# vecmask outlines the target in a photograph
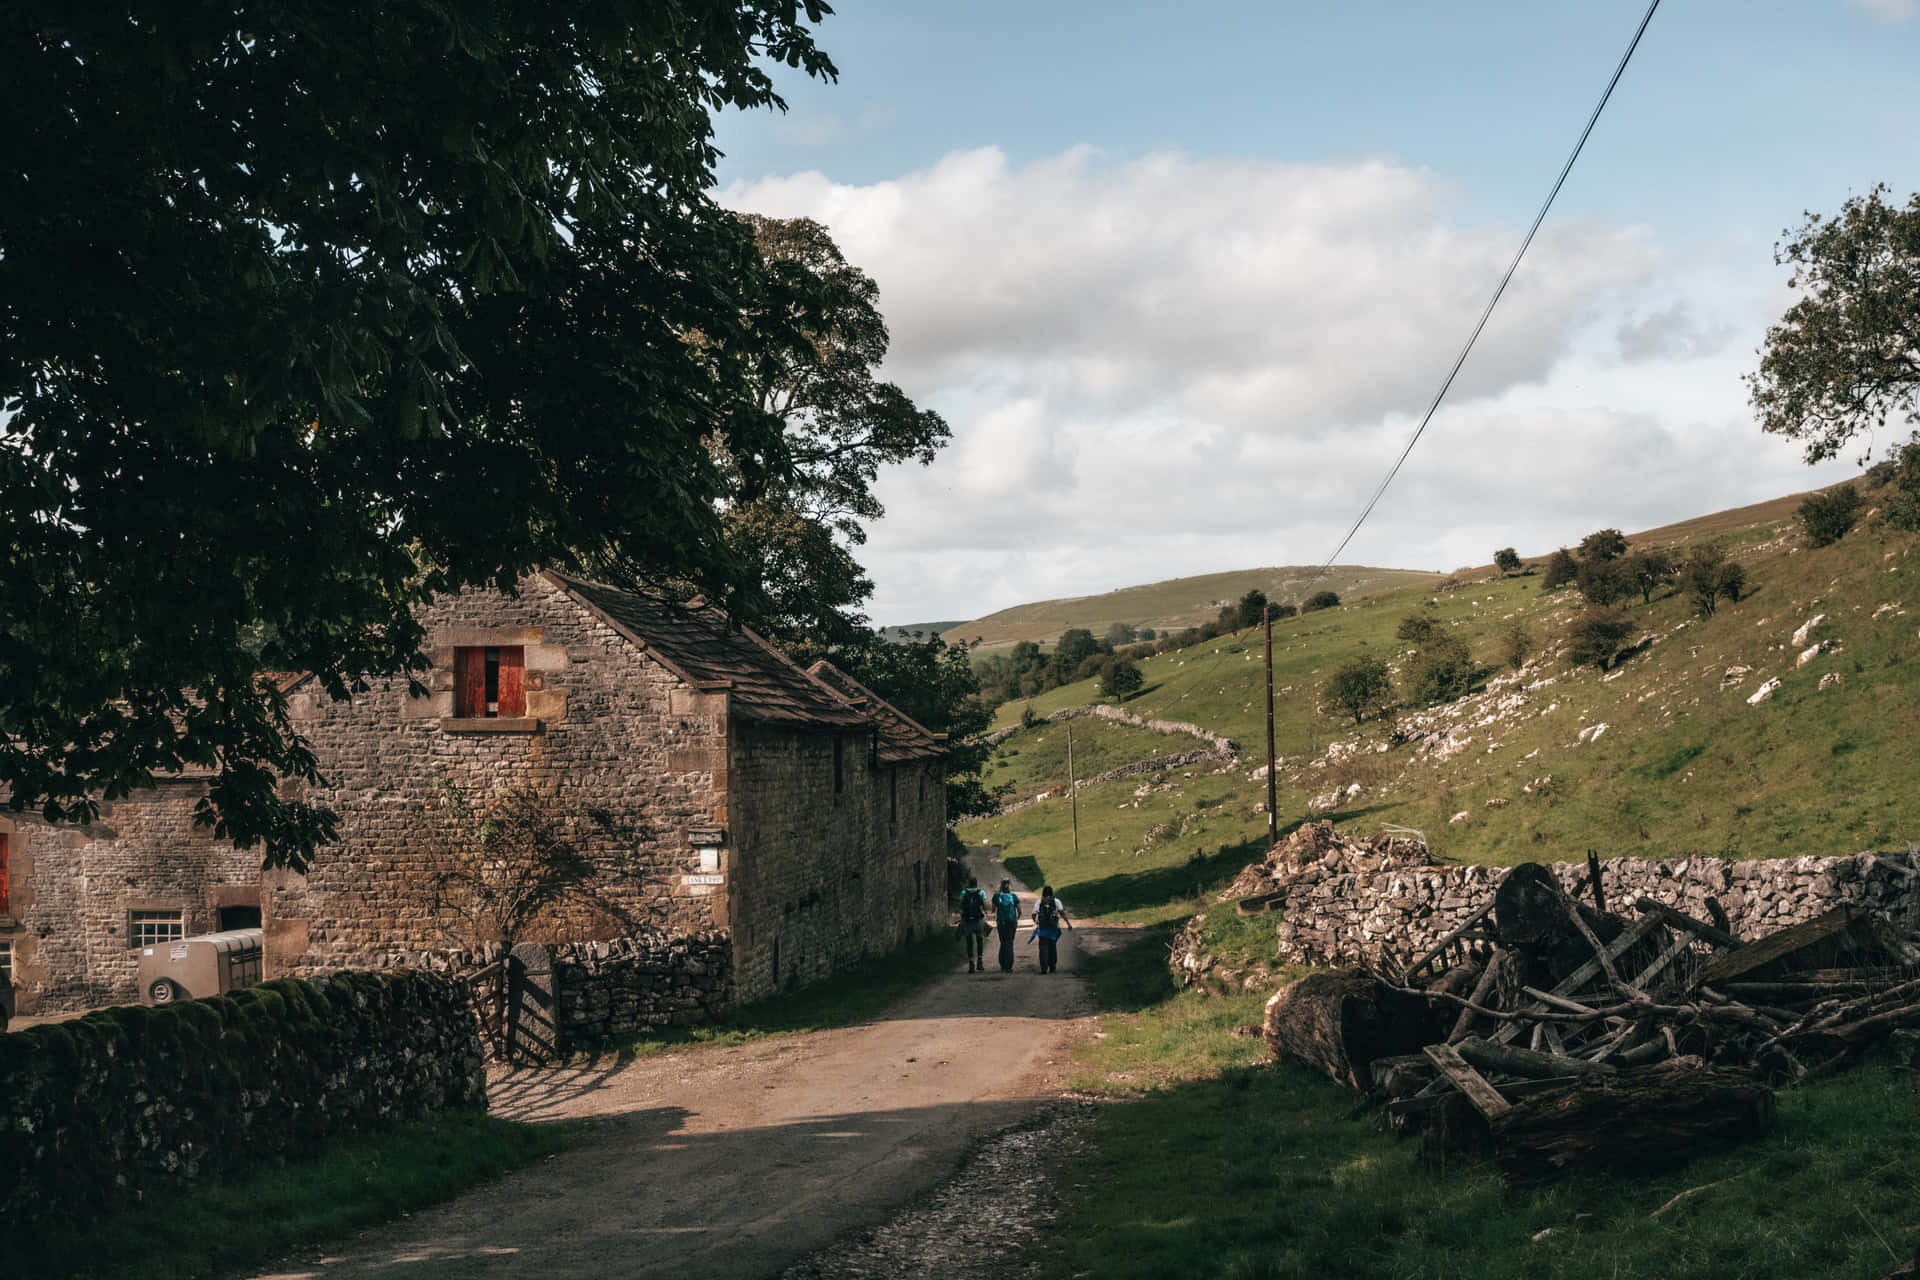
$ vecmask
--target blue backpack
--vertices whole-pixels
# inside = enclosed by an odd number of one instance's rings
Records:
[[[1020,921],[1018,896],[1008,891],[1002,891],[995,894],[993,900],[996,912],[996,923],[1001,924],[1016,924]]]

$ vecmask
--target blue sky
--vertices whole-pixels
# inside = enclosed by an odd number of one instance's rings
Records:
[[[882,623],[975,616],[1015,602],[1183,574],[1323,558],[1389,461],[1495,282],[1640,17],[1643,4],[1272,4],[1002,3],[846,5],[818,33],[842,71],[835,85],[782,76],[790,112],[730,114],[719,121],[721,199],[738,207],[819,217],[877,282],[896,340],[888,372],[954,426],[955,443],[932,468],[883,479],[889,510],[861,555],[879,584],[871,612]],[[1497,544],[1540,553],[1602,524],[1640,527],[1830,481],[1851,468],[1803,469],[1793,448],[1752,428],[1741,381],[1768,322],[1791,300],[1769,250],[1784,227],[1884,180],[1903,199],[1920,186],[1920,23],[1913,0],[1804,0],[1799,4],[1665,1],[1475,361],[1384,506],[1343,560],[1434,568],[1485,561]]]

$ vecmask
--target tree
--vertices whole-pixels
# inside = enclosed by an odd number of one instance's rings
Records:
[[[754,484],[739,476],[742,498],[726,507],[728,543],[741,564],[758,567],[757,589],[737,605],[760,630],[789,647],[819,650],[850,641],[866,629],[857,609],[873,590],[851,550],[865,541],[864,523],[885,514],[872,489],[881,465],[913,462],[928,465],[951,433],[939,414],[918,408],[898,386],[875,379],[890,342],[873,279],[847,262],[825,227],[810,218],[776,219],[747,213],[744,218],[772,279],[765,306],[753,322],[774,332],[797,325],[805,341],[775,345],[749,372],[756,410],[779,423],[785,445],[784,467]],[[729,441],[715,438],[720,466],[738,469]]]
[[[1892,203],[1885,185],[1848,200],[1833,219],[1813,214],[1775,250],[1775,262],[1792,267],[1788,285],[1802,295],[1766,333],[1758,371],[1746,380],[1763,430],[1803,443],[1808,464],[1832,458],[1856,436],[1883,433],[1889,422],[1914,422],[1920,414],[1920,194],[1903,206]]]
[[[1671,551],[1662,547],[1654,547],[1627,556],[1623,562],[1628,580],[1633,588],[1639,590],[1643,597],[1643,603],[1650,604],[1652,595],[1661,586],[1673,580],[1678,572],[1678,565]]]
[[[1070,628],[1062,633],[1049,664],[1050,671],[1055,678],[1055,684],[1064,684],[1079,676],[1080,668],[1083,663],[1100,652],[1098,643],[1087,628]]]
[[[1431,705],[1456,700],[1470,691],[1475,670],[1467,644],[1457,636],[1439,632],[1430,636],[1407,666],[1405,678],[1409,699],[1421,705]]]
[[[1542,589],[1551,591],[1576,580],[1580,564],[1567,549],[1562,547],[1550,556],[1543,578]]]
[[[1300,613],[1307,613],[1337,607],[1340,603],[1340,597],[1333,590],[1322,590],[1312,594],[1300,605]]]
[[[1370,655],[1358,655],[1342,664],[1329,679],[1323,691],[1324,704],[1335,711],[1352,715],[1356,724],[1391,707],[1395,698],[1391,676],[1385,661]]]
[[[1523,667],[1535,649],[1535,640],[1531,631],[1521,622],[1515,621],[1504,630],[1501,637],[1503,657],[1509,667],[1517,671]]]
[[[1133,662],[1111,657],[1101,672],[1099,689],[1102,696],[1122,700],[1140,689],[1144,680],[1143,674]]]
[[[827,11],[817,0],[674,0],[587,10],[508,0],[478,10],[412,0],[362,6],[209,4],[147,12],[20,0],[0,17],[7,60],[0,129],[10,143],[0,182],[0,543],[9,549],[0,595],[0,789],[50,821],[89,822],[100,805],[188,766],[213,773],[196,821],[274,864],[301,866],[338,826],[333,813],[280,795],[282,779],[320,780],[270,671],[309,670],[334,698],[426,669],[415,605],[470,584],[510,584],[539,564],[627,584],[671,581],[731,604],[755,600],[760,576],[728,534],[725,511],[777,491],[804,458],[755,398],[756,373],[806,341],[744,223],[715,204],[712,110],[782,105],[765,68],[782,63],[823,79],[836,74],[806,25]]]
[[[1497,570],[1504,575],[1519,573],[1523,567],[1523,562],[1515,548],[1507,547],[1496,551],[1494,555],[1494,563]]]
[[[1297,606],[1290,604],[1270,604],[1270,617],[1276,621],[1282,619],[1296,616],[1300,611]]]
[[[1809,494],[1797,508],[1796,515],[1812,547],[1823,547],[1839,541],[1857,522],[1865,501],[1852,484],[1845,484],[1828,491]]]
[[[1693,600],[1698,613],[1704,617],[1714,613],[1721,598],[1737,602],[1745,586],[1745,571],[1740,565],[1728,559],[1724,548],[1712,545],[1696,547],[1688,557],[1681,571],[1682,584]]]
[[[1156,639],[1156,632],[1154,628],[1150,627],[1142,627],[1137,630],[1136,640],[1142,642],[1152,641]]]
[[[1244,628],[1262,624],[1268,604],[1268,600],[1264,592],[1256,588],[1250,590],[1238,600],[1237,613],[1238,628]]]
[[[1582,562],[1577,574],[1577,584],[1582,595],[1593,605],[1610,606],[1627,597],[1636,589],[1634,576],[1624,559],[1598,559]]]
[[[1428,610],[1421,610],[1404,616],[1398,623],[1396,629],[1396,638],[1418,645],[1428,642],[1440,631],[1440,624],[1434,613]]]
[[[1881,496],[1882,520],[1891,527],[1911,532],[1920,530],[1920,437],[1902,447],[1887,467],[1886,487]]]
[[[1618,529],[1608,528],[1595,531],[1583,539],[1579,545],[1578,554],[1582,561],[1591,562],[1611,560],[1619,557],[1627,551],[1628,542]]]
[[[1110,650],[1133,643],[1138,639],[1151,637],[1143,637],[1131,626],[1123,622],[1115,622],[1108,627],[1103,639],[1103,646]]]
[[[982,686],[971,659],[971,646],[965,643],[947,644],[939,634],[926,634],[904,644],[886,640],[874,631],[864,643],[834,653],[833,663],[931,732],[947,734],[945,760],[948,821],[991,814],[1002,803],[1009,788],[986,789],[981,775],[992,751],[981,738],[993,720],[992,708],[982,695]]]
[[[1570,660],[1577,666],[1595,666],[1603,672],[1608,669],[1634,629],[1634,625],[1627,615],[1616,609],[1602,607],[1590,609],[1572,623],[1567,634]]]

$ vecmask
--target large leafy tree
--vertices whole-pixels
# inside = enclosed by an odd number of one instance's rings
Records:
[[[333,696],[422,666],[413,607],[432,595],[554,564],[621,581],[689,581],[729,601],[751,600],[761,585],[724,516],[818,462],[788,449],[783,418],[759,401],[759,371],[801,344],[747,225],[712,203],[711,111],[779,105],[766,65],[833,75],[809,28],[829,11],[819,0],[614,0],[586,7],[517,0],[300,0],[88,5],[19,0],[0,9],[0,137],[0,547],[0,783],[13,805],[67,821],[183,765],[213,770],[203,821],[271,861],[298,865],[334,830],[331,813],[276,797],[279,780],[317,776],[266,669],[313,670]]]
[[[1833,457],[1859,434],[1871,438],[1889,423],[1911,425],[1920,419],[1920,193],[1902,206],[1890,200],[1883,185],[1847,201],[1832,219],[1813,214],[1776,249],[1776,261],[1793,269],[1788,284],[1802,295],[1767,332],[1758,371],[1749,377],[1751,399],[1764,430],[1801,442],[1810,465]]]
[[[865,620],[857,611],[873,589],[852,551],[865,541],[864,523],[884,514],[872,488],[880,466],[906,462],[930,463],[950,433],[939,414],[918,408],[900,387],[875,376],[889,348],[890,335],[878,308],[878,289],[871,277],[847,262],[825,227],[810,218],[776,219],[751,214],[744,216],[773,279],[762,314],[771,333],[801,332],[801,342],[768,342],[751,373],[756,410],[779,423],[784,434],[784,467],[760,471],[760,483],[747,485],[728,513],[728,543],[742,561],[760,565],[754,611],[761,629],[797,648],[851,643]],[[737,449],[725,448],[722,459],[737,456]]]

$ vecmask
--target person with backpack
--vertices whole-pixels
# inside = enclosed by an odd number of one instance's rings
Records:
[[[1020,899],[1012,890],[1010,879],[1003,879],[999,891],[994,894],[991,901],[995,914],[995,921],[1000,942],[998,957],[1001,971],[1011,971],[1014,967],[1014,943],[1020,921]]]
[[[1054,894],[1052,886],[1044,886],[1033,915],[1035,930],[1034,936],[1039,940],[1039,954],[1040,970],[1043,974],[1057,971],[1058,964],[1057,945],[1063,923],[1070,930],[1073,926],[1063,906]]]
[[[984,972],[984,942],[988,927],[986,920],[987,900],[984,891],[979,888],[977,878],[969,876],[968,885],[961,893],[959,904],[961,918],[959,928],[967,953],[969,973]]]

